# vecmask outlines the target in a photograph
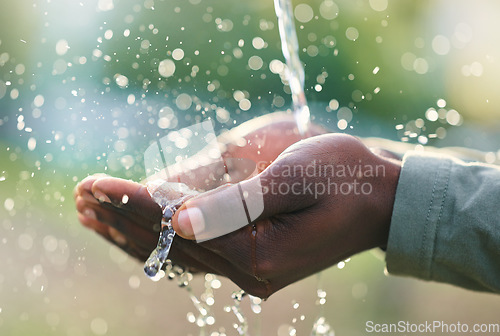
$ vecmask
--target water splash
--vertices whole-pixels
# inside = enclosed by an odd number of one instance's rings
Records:
[[[327,294],[325,290],[323,289],[322,284],[322,275],[320,272],[317,276],[317,288],[316,292],[317,296],[316,304],[320,307],[319,315],[315,321],[311,332],[311,336],[333,336],[335,335],[334,331],[330,325],[327,321],[325,317],[324,306],[326,303],[326,298]]]
[[[215,302],[213,290],[220,287],[220,281],[218,281],[215,275],[209,274],[205,274],[205,290],[200,297],[196,296],[193,291],[190,284],[193,277],[192,273],[182,267],[172,264],[168,257],[169,252],[175,235],[171,222],[172,217],[175,213],[186,200],[198,194],[198,192],[191,189],[184,184],[180,183],[172,183],[161,180],[155,180],[146,184],[147,188],[153,200],[160,205],[163,214],[159,239],[157,245],[146,262],[144,268],[145,273],[152,279],[156,281],[162,278],[166,275],[169,280],[177,279],[177,285],[181,288],[185,288],[188,293],[190,299],[197,312],[197,316],[192,313],[188,313],[187,317],[189,322],[194,323],[200,328],[200,335],[203,335],[205,326],[215,324],[215,318],[210,312],[210,308]],[[165,264],[165,271],[161,270]]]
[[[170,218],[167,223],[163,217],[162,222],[162,228],[160,232],[159,240],[157,246],[153,251],[145,263],[144,270],[147,275],[152,279],[156,279],[160,271],[163,266],[167,261],[168,256],[173,239],[175,235],[175,232],[172,227]]]
[[[334,336],[335,334],[333,330],[328,323],[325,318],[326,317],[320,316],[315,322],[313,326],[313,329],[311,333],[311,336]]]
[[[241,303],[243,298],[247,295],[245,291],[241,290],[233,293],[231,298],[234,300],[234,304],[230,308],[236,317],[238,322],[234,323],[233,327],[235,328],[239,335],[246,335],[248,330],[248,323],[247,319],[241,309]]]
[[[304,92],[304,86],[305,72],[299,57],[299,45],[294,23],[293,8],[291,0],[274,0],[275,11],[278,19],[279,29],[283,54],[286,61],[287,69],[287,75],[291,91],[295,118],[299,132],[303,137],[307,133],[310,123],[310,112]]]
[[[299,132],[302,136],[306,136],[310,125],[310,112],[305,95],[304,88],[305,73],[299,55],[299,46],[294,21],[292,0],[274,0],[275,10],[278,20],[282,50],[287,66],[287,74],[291,92],[295,119]],[[333,336],[334,332],[324,317],[324,311],[323,306],[326,302],[326,292],[321,289],[321,274],[318,274],[318,286],[317,293],[318,297],[317,304],[320,305],[320,313],[314,324],[311,332],[311,336]],[[292,326],[289,332],[293,336],[296,331]]]
[[[145,263],[144,270],[147,275],[154,280],[158,280],[163,277],[165,273],[161,272],[163,265],[167,262],[168,256],[175,234],[171,221],[174,214],[187,199],[194,196],[199,193],[190,189],[184,184],[180,183],[172,183],[161,180],[157,180],[148,183],[146,186],[153,200],[161,207],[163,216],[162,215],[161,228],[159,238],[157,245]]]

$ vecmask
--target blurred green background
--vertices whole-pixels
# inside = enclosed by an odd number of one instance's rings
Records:
[[[0,6],[0,335],[199,335],[199,329],[185,319],[188,312],[195,311],[185,291],[166,280],[153,283],[142,274],[143,267],[78,224],[72,197],[74,184],[89,174],[102,172],[139,181],[144,177],[143,152],[151,142],[172,130],[208,118],[214,119],[217,130],[227,129],[255,116],[290,107],[289,89],[283,74],[281,49],[272,1],[157,0],[41,1],[4,1]],[[294,1],[297,31],[306,75],[306,92],[314,120],[335,131],[441,146],[456,145],[485,150],[486,161],[498,157],[500,46],[498,42],[500,3],[493,0],[396,0],[312,0],[305,2]],[[337,335],[365,335],[365,322],[432,321],[482,323],[498,323],[498,296],[470,292],[449,286],[385,276],[383,259],[370,252],[353,258],[343,269],[335,267],[322,273],[322,283],[328,297],[323,312]],[[242,303],[250,318],[251,334],[280,335],[292,325],[299,335],[307,335],[320,310],[316,302],[316,277],[312,277],[279,292],[264,303],[260,318],[249,311],[248,301]],[[228,335],[234,335],[234,315],[222,311],[235,287],[225,279],[217,292],[215,309],[216,323],[205,330],[206,334],[224,329]],[[201,294],[203,285],[201,279],[195,279],[194,291]],[[347,129],[339,120],[346,119]]]

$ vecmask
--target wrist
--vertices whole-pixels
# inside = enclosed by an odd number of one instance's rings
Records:
[[[378,165],[384,167],[382,176],[377,176],[373,190],[374,190],[371,200],[371,210],[374,214],[372,223],[374,231],[375,245],[372,247],[379,247],[384,249],[387,245],[389,234],[397,186],[401,169],[401,161],[390,158],[377,156]]]

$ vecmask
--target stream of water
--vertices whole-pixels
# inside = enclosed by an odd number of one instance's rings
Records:
[[[293,104],[293,112],[298,129],[301,136],[306,137],[310,124],[310,111],[305,94],[304,90],[305,72],[299,56],[299,45],[294,22],[293,5],[291,0],[274,0],[275,10],[278,20],[282,52],[286,61],[287,69],[287,77],[291,91]],[[326,302],[326,292],[322,289],[321,278],[321,274],[318,274],[317,293],[318,299],[316,304],[320,306],[320,311],[312,327],[311,336],[333,336],[334,332],[324,316],[324,311],[323,307]],[[294,335],[294,329],[292,328],[288,334]]]
[[[172,184],[156,181],[148,184],[148,189],[154,201],[161,206],[163,215],[160,235],[157,246],[153,251],[144,266],[145,273],[154,280],[158,280],[167,274],[169,279],[177,278],[179,287],[186,287],[193,303],[198,312],[198,317],[193,316],[187,320],[200,326],[200,335],[204,334],[205,326],[215,323],[215,319],[209,313],[209,307],[206,300],[202,301],[194,295],[189,284],[191,274],[184,270],[171,265],[168,259],[168,255],[175,233],[171,224],[171,219],[175,212],[187,198],[194,196],[198,193],[183,186],[181,190],[172,188]],[[310,112],[304,92],[304,69],[299,56],[299,45],[294,24],[293,7],[291,0],[275,0],[274,4],[279,26],[279,31],[283,55],[286,61],[287,77],[291,91],[293,106],[293,112],[300,136],[306,137],[310,123]],[[239,291],[232,294],[234,304],[230,307],[226,307],[224,311],[233,313],[237,320],[233,326],[239,335],[248,335],[248,319],[242,311],[240,306],[243,298],[248,295],[243,291]],[[315,321],[311,334],[317,336],[333,336],[333,331],[323,316],[323,309]],[[256,315],[261,313],[260,299],[249,295],[252,310]],[[318,282],[318,303],[321,307],[326,301],[326,292],[322,291]],[[208,283],[204,287],[211,290],[212,284]],[[288,334],[295,335],[293,327]],[[166,272],[161,269],[166,264]],[[213,292],[209,297],[213,299]]]
[[[304,137],[308,130],[310,122],[310,112],[304,92],[304,85],[305,75],[304,68],[300,60],[299,53],[299,44],[294,23],[293,6],[291,0],[274,0],[275,11],[278,19],[279,31],[281,42],[282,53],[286,61],[287,69],[287,77],[291,92],[293,104],[293,111],[299,132]]]

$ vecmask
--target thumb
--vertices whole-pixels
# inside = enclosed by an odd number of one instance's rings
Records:
[[[260,176],[258,175],[254,177],[236,184],[226,185],[198,196],[189,200],[181,206],[174,216],[172,222],[175,231],[184,238],[189,239],[195,239],[199,242],[215,238],[227,234],[251,223],[263,215],[265,208],[264,194]]]

